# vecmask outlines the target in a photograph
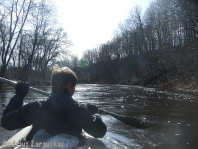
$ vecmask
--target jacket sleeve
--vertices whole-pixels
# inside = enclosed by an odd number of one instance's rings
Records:
[[[106,134],[107,128],[103,121],[102,121],[101,117],[100,117],[97,115],[91,115],[90,111],[85,107],[80,107],[79,110],[79,115],[81,116],[78,116],[80,120],[79,119],[79,123],[81,123],[82,127],[84,130],[85,131],[91,135],[96,138],[101,138]]]
[[[6,129],[8,130],[12,130],[22,128],[27,126],[31,124],[27,123],[26,118],[26,110],[24,109],[27,109],[26,106],[23,106],[23,98],[19,96],[16,95],[12,98],[11,99],[9,103],[5,109],[2,116],[1,121],[1,126]]]

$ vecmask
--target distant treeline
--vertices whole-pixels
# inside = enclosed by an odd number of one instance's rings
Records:
[[[70,45],[67,35],[62,28],[57,25],[56,15],[56,10],[54,9],[54,5],[45,0],[0,0],[0,76],[4,77],[6,76],[17,79],[26,80],[30,76],[38,81],[38,77],[43,78],[45,77],[45,71],[49,70],[49,66],[58,56],[65,55],[67,47]]]
[[[179,47],[183,47],[189,43],[196,40],[198,37],[198,7],[189,1],[187,0],[155,0],[150,3],[150,5],[143,15],[140,6],[135,7],[130,13],[128,18],[121,24],[118,33],[114,37],[114,38],[106,43],[102,44],[96,48],[86,51],[82,59],[78,63],[78,67],[77,71],[87,75],[87,82],[95,83],[99,82],[106,83],[126,83],[130,84],[132,82],[149,82],[162,74],[166,72],[166,63],[170,63],[160,58],[160,50],[163,55],[166,51],[170,52],[175,49],[179,51]],[[152,58],[152,62],[158,63],[159,71],[153,68],[147,56],[149,54]],[[173,59],[177,59],[177,57],[173,57]],[[85,82],[86,78],[82,78]],[[79,74],[80,77],[84,75]],[[168,53],[167,56],[171,57]],[[154,55],[157,51],[157,54],[153,56]]]

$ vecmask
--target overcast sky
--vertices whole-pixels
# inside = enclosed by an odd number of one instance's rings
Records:
[[[70,49],[73,53],[78,55],[78,57],[81,57],[83,53],[86,49],[91,49],[102,43],[104,43],[112,38],[116,29],[118,29],[118,25],[126,19],[130,11],[134,6],[139,5],[145,10],[149,4],[149,0],[54,0],[58,13],[58,20],[63,28],[68,34],[73,43],[73,45]]]

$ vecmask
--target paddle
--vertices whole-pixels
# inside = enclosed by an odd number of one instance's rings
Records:
[[[102,110],[99,110],[100,115],[101,114],[104,114],[112,116],[117,119],[121,121],[126,124],[136,128],[143,129],[150,127],[151,127],[152,124],[144,121],[143,120],[132,117],[119,115],[114,113]],[[32,87],[30,87],[29,90],[37,93],[41,93],[40,94],[48,96],[49,94],[49,93],[42,90],[37,89]],[[3,78],[0,77],[0,82],[1,82],[15,86],[17,82],[13,81]]]

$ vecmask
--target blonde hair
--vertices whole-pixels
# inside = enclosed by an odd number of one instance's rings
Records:
[[[53,66],[52,74],[51,78],[52,84],[52,92],[64,92],[64,89],[65,85],[69,83],[70,82],[74,85],[76,84],[78,79],[77,78],[76,74],[70,69],[67,67],[60,67],[60,66],[56,64],[57,65]]]

